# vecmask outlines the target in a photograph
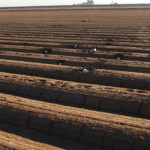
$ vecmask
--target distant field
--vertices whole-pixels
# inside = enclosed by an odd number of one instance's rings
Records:
[[[125,6],[106,6],[80,7],[76,6],[72,7],[50,7],[22,8],[10,8],[0,9],[0,149],[28,149],[47,150],[51,149],[98,150],[150,150],[150,63],[150,12],[149,5],[127,5]],[[96,47],[96,52],[90,52]]]
[[[42,11],[47,10],[71,10],[69,9],[74,10],[72,9],[77,10],[75,9],[79,10],[82,9],[80,10],[85,9],[91,9],[89,10],[93,9],[102,10],[107,9],[105,10],[112,9],[150,9],[150,4],[136,4],[128,5],[130,4],[122,5],[118,4],[120,5],[101,5],[85,6],[76,5],[68,6],[43,6],[45,7],[39,6],[40,7],[36,6],[32,7],[33,6],[29,7],[21,7],[23,8],[16,7],[0,8],[0,11],[26,11],[33,10],[31,11],[40,10],[44,10]]]

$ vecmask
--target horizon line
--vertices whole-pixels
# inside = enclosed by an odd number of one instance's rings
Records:
[[[118,3],[116,4],[101,4],[87,5],[74,4],[70,5],[32,5],[18,6],[20,5],[16,6],[0,6],[0,8],[20,8],[35,7],[61,7],[76,6],[83,6],[81,7],[85,6],[84,7],[89,6],[93,7],[91,6],[115,6],[130,5],[150,5],[150,3],[126,3],[128,4],[121,3],[123,4]]]

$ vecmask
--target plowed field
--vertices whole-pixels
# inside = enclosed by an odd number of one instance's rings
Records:
[[[83,9],[62,9],[24,10],[26,9],[0,11],[0,150],[49,150],[53,149],[90,150],[150,150],[150,18],[150,9],[126,9],[115,9],[111,10],[107,9]],[[94,49],[95,47],[97,51],[90,51]]]

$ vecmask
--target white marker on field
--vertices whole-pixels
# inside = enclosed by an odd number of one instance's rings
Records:
[[[78,48],[78,44],[75,44],[73,48],[75,49]]]
[[[58,65],[62,65],[61,61],[59,64],[58,62]]]
[[[89,51],[91,53],[95,53],[97,51],[96,48],[94,48]]]
[[[119,57],[117,57],[117,61],[120,61],[122,59]]]
[[[91,72],[87,69],[85,68],[81,71],[85,74],[89,74]]]
[[[44,53],[47,54],[50,52],[48,50],[44,50]]]

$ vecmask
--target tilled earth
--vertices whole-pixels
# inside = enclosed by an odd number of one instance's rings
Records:
[[[53,149],[90,150],[150,150],[150,47],[150,9],[116,9],[112,10],[88,9],[82,8],[81,10],[77,9],[71,10],[67,9],[19,10],[1,10],[0,13],[0,149],[5,150],[49,150]],[[90,51],[96,47],[95,53]]]

